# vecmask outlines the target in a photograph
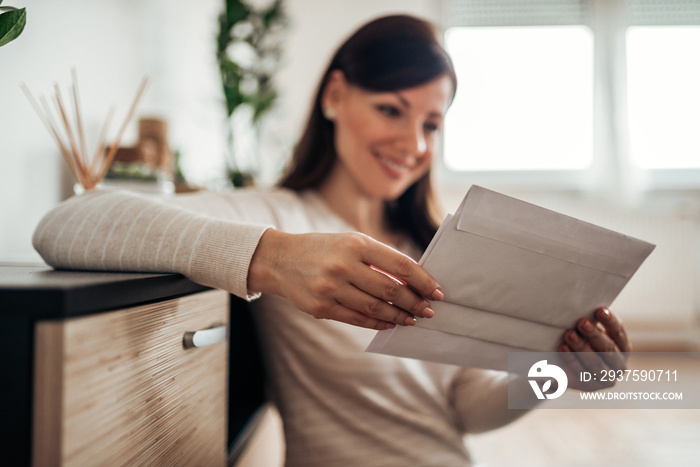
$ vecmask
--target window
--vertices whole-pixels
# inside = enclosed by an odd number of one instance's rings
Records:
[[[644,169],[667,169],[700,168],[700,55],[700,26],[642,26],[629,28],[627,32],[627,80],[630,157],[633,164]]]
[[[444,154],[447,167],[454,170],[529,170],[582,169],[590,166],[592,158],[593,116],[593,37],[588,28],[581,26],[539,27],[453,28],[447,31],[445,45],[453,60],[459,79],[459,87],[445,124]]]
[[[700,186],[700,124],[700,63],[697,57],[700,42],[700,0],[446,0],[445,46],[454,60],[460,87],[445,122],[443,149],[444,170],[450,175],[468,172],[472,180],[484,176],[533,181],[541,186],[547,175],[596,186],[644,179],[646,184],[662,178],[671,185],[683,174],[694,187]]]

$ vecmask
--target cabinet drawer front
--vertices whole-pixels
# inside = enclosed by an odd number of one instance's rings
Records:
[[[57,322],[41,322],[36,328],[35,395],[33,459],[35,465],[125,465],[226,465],[226,432],[228,340],[204,347],[185,348],[182,341],[185,333],[204,329],[216,324],[228,324],[228,295],[221,291],[209,291],[177,299]]]

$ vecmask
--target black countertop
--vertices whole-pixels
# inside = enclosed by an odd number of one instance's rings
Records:
[[[195,283],[178,274],[156,274],[109,272],[90,272],[55,270],[45,265],[0,264],[0,318],[6,313],[21,313],[28,318],[37,319],[47,319],[72,317],[176,297],[206,290],[204,286]]]

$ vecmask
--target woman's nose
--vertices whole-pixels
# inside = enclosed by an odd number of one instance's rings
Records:
[[[415,155],[421,155],[427,151],[427,143],[422,125],[409,125],[405,130],[402,139],[405,151]]]

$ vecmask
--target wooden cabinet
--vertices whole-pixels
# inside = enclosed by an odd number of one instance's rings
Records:
[[[6,357],[2,360],[3,384],[12,381],[20,386],[2,393],[1,407],[3,414],[1,432],[6,436],[2,448],[9,465],[118,466],[158,465],[209,466],[225,465],[227,460],[228,343],[223,328],[229,321],[228,293],[209,290],[173,275],[96,275],[47,271],[39,273],[43,287],[36,286],[36,276],[26,288],[14,277],[14,284],[0,289],[0,319],[11,328],[32,330],[30,335],[3,336],[15,341],[12,347],[19,364]],[[206,346],[186,348],[182,341],[185,333],[202,330],[220,342]],[[25,360],[32,361],[31,379],[27,381],[22,375]],[[29,392],[30,407],[22,407],[22,397]],[[29,415],[30,423],[24,423],[24,414]]]
[[[183,348],[183,337],[185,333],[225,324],[228,320],[227,295],[219,291],[209,291],[190,296],[89,316],[57,321],[44,321],[37,324],[35,338],[35,383],[33,433],[33,464],[38,466],[59,464],[67,466],[83,466],[95,464],[115,466],[158,465],[226,465],[226,418],[227,344],[223,342],[200,348]]]

